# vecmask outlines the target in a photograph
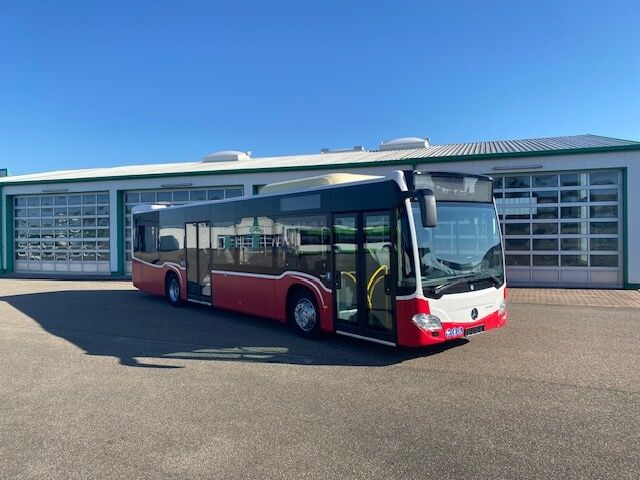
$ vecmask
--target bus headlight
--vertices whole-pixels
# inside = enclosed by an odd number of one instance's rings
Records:
[[[441,320],[437,316],[430,314],[422,313],[418,313],[412,317],[413,323],[421,329],[425,331],[430,331],[430,332],[443,329],[442,328]]]
[[[499,308],[498,314],[501,316],[505,315],[507,308],[506,300],[504,300],[500,303]]]

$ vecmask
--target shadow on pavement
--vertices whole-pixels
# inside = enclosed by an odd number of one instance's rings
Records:
[[[171,308],[163,298],[147,295],[137,291],[83,290],[37,293],[0,297],[0,301],[6,302],[38,323],[48,332],[74,344],[90,355],[117,357],[121,365],[148,368],[183,368],[176,365],[140,362],[141,358],[158,359],[183,359],[276,363],[310,365],[386,366],[414,358],[432,355],[468,342],[464,339],[431,348],[411,349],[394,348],[330,335],[317,342],[300,338],[285,325],[274,321],[201,306],[189,305],[182,308]]]

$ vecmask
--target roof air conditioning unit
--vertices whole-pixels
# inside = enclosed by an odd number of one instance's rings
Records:
[[[251,159],[251,151],[246,152],[231,150],[227,151],[221,151],[217,152],[204,156],[202,160],[204,163],[217,162],[224,162],[243,161]]]
[[[429,142],[428,138],[412,137],[401,137],[403,138],[398,138],[387,141],[381,143],[379,149],[381,151],[395,150],[412,149],[421,149],[429,147]]]

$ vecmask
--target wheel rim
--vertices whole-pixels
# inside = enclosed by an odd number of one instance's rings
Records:
[[[175,303],[179,300],[180,296],[179,284],[175,278],[172,278],[169,283],[169,292],[170,300]]]
[[[299,300],[294,309],[294,319],[299,328],[306,332],[307,332],[313,329],[316,323],[316,310],[314,304],[308,299],[304,298]]]

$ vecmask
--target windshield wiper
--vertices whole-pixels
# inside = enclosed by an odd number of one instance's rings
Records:
[[[442,296],[445,291],[455,286],[465,283],[475,276],[475,274],[471,274],[469,275],[465,275],[457,276],[450,281],[440,285],[433,287],[429,287],[431,292],[438,298]]]
[[[446,283],[431,288],[431,292],[435,295],[436,298],[440,298],[445,292],[451,289],[456,286],[473,281],[477,281],[490,280],[495,288],[503,284],[501,278],[495,275],[481,276],[476,275],[478,274],[472,274],[468,275],[459,276]]]

